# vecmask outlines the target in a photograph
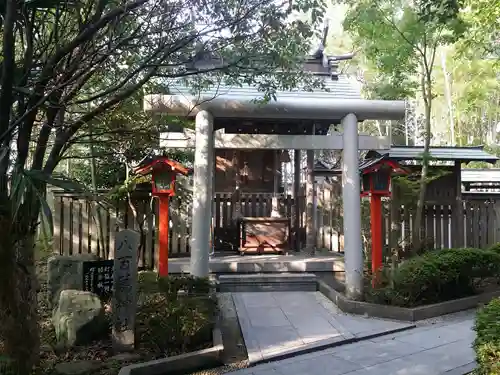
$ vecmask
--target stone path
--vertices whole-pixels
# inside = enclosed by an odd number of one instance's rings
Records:
[[[378,335],[411,328],[415,325],[405,323],[346,314],[342,312],[329,300],[319,292],[250,292],[232,294],[246,347],[249,361],[251,365],[274,358],[282,358],[298,352],[305,352],[323,347],[338,345]]]
[[[266,363],[231,373],[231,375],[340,375],[344,374],[353,375],[461,375],[469,373],[475,367],[474,354],[471,346],[475,336],[473,329],[474,311],[446,316],[430,321],[424,321],[418,324],[417,328],[341,346],[297,356],[279,361]]]

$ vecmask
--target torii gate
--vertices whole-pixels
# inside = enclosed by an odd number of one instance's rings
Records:
[[[210,231],[212,212],[214,148],[253,149],[275,149],[342,150],[342,179],[344,214],[344,234],[346,293],[350,298],[359,299],[363,296],[363,253],[361,235],[361,208],[360,199],[359,150],[390,148],[390,138],[366,136],[358,134],[358,122],[366,120],[398,120],[404,118],[406,105],[404,101],[394,101],[332,98],[332,94],[327,92],[302,93],[292,92],[277,92],[277,99],[264,104],[255,102],[255,94],[236,89],[215,95],[209,90],[203,91],[198,95],[149,95],[145,97],[144,107],[145,111],[156,111],[167,112],[171,115],[195,117],[195,128],[194,135],[178,133],[170,136],[161,142],[163,147],[195,147],[195,155],[193,185],[193,199],[190,266],[192,275],[205,278],[209,273]],[[214,132],[214,120],[218,118],[228,118],[292,120],[298,119],[325,120],[343,124],[343,133],[331,135],[277,135],[255,134],[225,134],[219,131]]]

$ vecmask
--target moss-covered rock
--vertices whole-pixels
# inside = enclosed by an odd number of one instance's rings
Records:
[[[60,294],[59,301],[53,312],[52,321],[55,329],[57,345],[58,348],[68,348],[79,345],[83,345],[104,337],[109,333],[109,326],[102,303],[98,296],[90,292],[75,290],[63,290]]]

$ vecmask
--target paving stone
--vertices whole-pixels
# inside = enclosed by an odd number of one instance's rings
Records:
[[[261,351],[265,358],[267,352],[275,352],[279,349],[302,346],[304,343],[296,330],[289,326],[287,327],[254,327],[252,335],[256,337]]]
[[[309,307],[314,308],[318,302],[315,296],[315,293],[293,292],[281,293],[283,292],[275,292],[271,294],[278,303],[280,307],[285,311],[289,310],[293,311],[297,309],[303,309]]]
[[[422,351],[422,348],[411,345],[412,344],[401,345],[401,343],[394,340],[388,340],[375,343],[368,341],[335,348],[331,349],[334,356],[353,362],[354,362],[366,367],[389,361]]]
[[[243,303],[247,307],[266,307],[279,306],[276,300],[271,292],[245,292],[243,293],[234,293]]]
[[[312,360],[299,361],[286,365],[277,364],[276,369],[283,374],[290,375],[326,375],[324,374],[333,375],[338,375],[347,373],[363,368],[360,365],[355,363],[338,358],[334,359],[328,355],[324,355],[315,358]],[[255,375],[260,375],[260,373],[254,370]]]
[[[411,361],[421,367],[428,368],[429,372],[433,371],[436,373],[442,373],[467,364],[475,360],[475,355],[469,341],[465,340],[462,340],[447,344],[414,354],[410,357]]]
[[[408,326],[408,324],[372,318],[368,318],[340,313],[320,297],[318,292],[272,292],[250,293],[232,293],[232,295],[249,357],[250,365],[265,359],[282,355],[289,355],[296,351],[314,348],[318,346],[340,344],[344,341],[360,336],[392,330]]]
[[[268,307],[264,308],[260,307],[247,307],[246,309],[247,315],[253,327],[268,327],[287,326],[292,325],[283,312],[279,307]]]
[[[424,349],[429,349],[453,342],[458,340],[459,338],[452,334],[449,329],[445,327],[441,327],[433,330],[416,331],[406,334],[402,334],[395,337],[395,340],[407,344],[411,344],[420,347]]]
[[[407,357],[403,357],[405,358],[400,358],[389,361],[365,368],[364,370],[355,372],[349,375],[419,375],[439,375],[429,366],[421,366],[418,364],[416,364]]]
[[[336,321],[337,321],[346,329],[351,332],[355,335],[364,334],[368,334],[377,332],[388,331],[395,329],[402,328],[409,325],[407,323],[403,323],[399,322],[372,318],[348,315],[340,315],[335,317]]]
[[[461,369],[471,370],[474,363],[474,353],[471,346],[474,339],[473,323],[475,315],[468,313],[448,317],[435,324],[425,324],[415,329],[330,348],[277,361],[258,365],[245,370],[231,373],[233,375],[413,375],[431,375],[462,374]],[[266,338],[262,345],[268,345],[261,354],[263,359],[282,354],[289,353],[327,341],[322,340],[295,346],[293,340],[293,334],[285,335],[286,327],[271,327],[264,333],[265,327],[254,328],[248,323],[246,327],[252,328],[252,332],[247,335],[251,340]],[[374,330],[397,326],[403,323],[343,314],[331,314],[331,321],[337,321],[338,326],[347,326],[362,335],[370,321]],[[287,317],[290,322],[290,328],[294,328],[302,341],[308,341],[304,333],[306,322],[317,321],[313,325],[313,330],[325,324],[320,321],[321,314],[309,306],[303,309],[304,315],[311,314],[317,318],[311,319],[301,319],[298,312],[288,313]],[[290,301],[293,296],[279,296],[274,298],[278,301]],[[280,346],[269,346],[279,342],[280,333],[272,330],[282,329]],[[298,301],[301,296],[294,296]],[[242,320],[248,319],[244,315]]]
[[[318,341],[323,340],[330,338],[341,336],[343,337],[341,332],[331,326],[328,321],[318,316],[312,316],[309,323],[302,321],[301,320],[301,324],[294,324],[292,319],[292,323],[300,336],[305,343]]]

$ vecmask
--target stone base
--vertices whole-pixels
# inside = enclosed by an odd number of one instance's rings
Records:
[[[224,347],[220,330],[217,326],[213,331],[213,347],[193,352],[151,361],[129,365],[121,368],[118,375],[164,375],[185,373],[189,373],[220,366],[222,363],[221,359]]]
[[[324,256],[320,255],[312,257],[301,254],[297,255],[230,255],[218,256],[217,254],[209,261],[209,273],[273,273],[284,272],[289,273],[294,272],[298,273],[307,272],[344,272],[344,259],[343,255],[332,255]],[[190,258],[171,258],[169,261],[169,274],[177,274],[190,273]]]
[[[475,308],[480,305],[487,303],[493,299],[500,296],[500,290],[454,300],[411,308],[378,304],[351,300],[342,293],[336,290],[320,279],[318,282],[319,291],[339,307],[338,308],[347,313],[357,314],[361,315],[412,322],[436,317]]]

